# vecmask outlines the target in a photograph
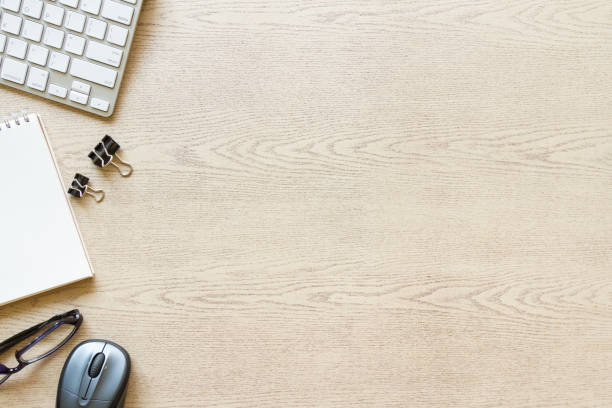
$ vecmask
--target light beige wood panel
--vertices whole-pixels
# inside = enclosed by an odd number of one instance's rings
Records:
[[[532,0],[342,1],[146,1],[118,107],[112,120],[101,120],[9,90],[0,89],[0,99],[7,108],[26,106],[43,114],[66,181],[79,170],[108,192],[104,204],[73,203],[97,273],[96,279],[0,308],[0,337],[6,337],[54,314],[78,306],[86,320],[76,339],[56,356],[20,372],[0,388],[0,402],[7,406],[52,407],[61,367],[71,347],[88,338],[109,338],[125,346],[134,358],[127,407],[609,407],[612,403],[612,293],[611,270],[612,84],[612,28],[609,2],[582,0],[540,2]],[[123,157],[137,168],[131,179],[94,169],[85,154],[107,132],[123,144]]]

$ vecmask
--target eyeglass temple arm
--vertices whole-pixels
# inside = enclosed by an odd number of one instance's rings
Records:
[[[26,339],[46,325],[50,323],[55,321],[59,321],[67,317],[75,315],[75,311],[78,316],[78,310],[75,310],[59,315],[53,317],[44,322],[38,324],[15,335],[4,341],[0,343],[0,353],[1,353],[14,346],[20,342]]]
[[[47,321],[36,325],[19,333],[4,341],[0,345],[0,353],[1,353],[14,346],[20,342],[26,339],[36,332],[42,327],[50,322],[52,319]]]

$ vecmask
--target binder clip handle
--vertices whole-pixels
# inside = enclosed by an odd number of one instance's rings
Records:
[[[113,157],[117,160],[111,160],[110,164],[114,166],[118,169],[121,176],[124,177],[129,177],[133,172],[133,167],[128,163],[122,160],[116,152]]]
[[[90,187],[89,186],[85,192],[85,194],[86,194],[94,198],[97,203],[99,203],[103,201],[105,197],[105,192],[102,190],[98,189],[94,189]]]

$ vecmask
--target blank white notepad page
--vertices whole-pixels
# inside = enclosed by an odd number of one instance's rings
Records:
[[[79,280],[94,276],[76,222],[69,204],[51,148],[38,115],[30,114],[27,122],[23,119],[7,128],[4,121],[0,127],[0,208],[0,305]]]

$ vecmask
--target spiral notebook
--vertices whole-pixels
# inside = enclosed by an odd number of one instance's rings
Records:
[[[0,122],[0,197],[0,305],[93,276],[93,271],[80,232],[65,191],[53,152],[40,117],[35,114],[27,114]]]

